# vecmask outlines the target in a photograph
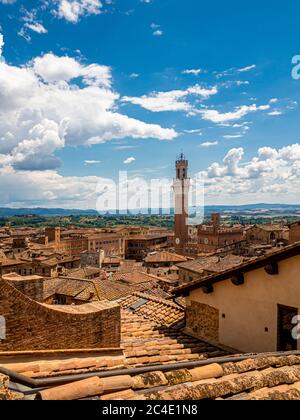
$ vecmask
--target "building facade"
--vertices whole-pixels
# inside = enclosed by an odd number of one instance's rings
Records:
[[[242,228],[238,227],[227,227],[221,225],[221,221],[220,214],[216,213],[211,215],[211,225],[198,225],[198,252],[210,253],[233,245],[244,240],[244,232]]]
[[[258,352],[290,351],[300,349],[300,341],[296,339],[292,335],[299,323],[296,318],[300,312],[300,244],[296,244],[263,257],[252,260],[224,272],[218,273],[178,288],[175,293],[185,295],[187,301],[186,330],[192,334],[225,345],[238,351],[247,353]]]

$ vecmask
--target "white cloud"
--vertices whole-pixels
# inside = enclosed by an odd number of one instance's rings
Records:
[[[255,104],[248,106],[243,106],[236,108],[236,110],[232,112],[221,113],[216,110],[211,110],[207,109],[198,111],[202,116],[203,119],[219,124],[225,123],[231,121],[239,120],[245,116],[250,113],[254,113],[260,111],[265,111],[270,109],[270,105],[264,105],[258,106]]]
[[[152,27],[150,28],[154,30],[160,28],[160,25],[153,23],[149,26]]]
[[[84,161],[85,165],[92,165],[99,164],[102,162],[98,160],[86,160]]]
[[[97,86],[110,87],[112,79],[111,70],[108,66],[94,64],[85,66],[81,64],[73,58],[67,56],[61,57],[56,56],[52,53],[48,53],[41,57],[39,57],[33,60],[33,68],[36,74],[42,77],[45,82],[53,83],[63,81],[69,82],[71,80],[80,77],[82,77],[85,84]]]
[[[63,124],[59,125],[53,121],[45,119],[29,129],[27,138],[21,140],[16,146],[12,148],[9,154],[0,154],[0,165],[6,166],[11,165],[18,169],[41,170],[45,168],[52,168],[60,165],[60,161],[52,154],[58,149],[63,148],[65,144],[64,135],[64,129]]]
[[[133,157],[130,157],[126,159],[126,161],[125,159],[123,163],[126,164],[130,164],[134,162],[135,161],[137,160]]]
[[[268,115],[273,116],[279,116],[283,114],[283,112],[278,110],[274,110],[274,111],[268,113]]]
[[[25,22],[24,24],[21,28],[18,33],[18,35],[22,37],[28,42],[31,40],[31,36],[30,32],[34,32],[38,34],[46,34],[48,31],[43,24],[39,21],[37,16],[38,14],[38,10],[36,9],[27,10],[25,7],[21,7],[20,11],[22,16],[21,15],[20,21]]]
[[[240,73],[247,72],[256,68],[256,65],[255,64],[242,68],[238,69],[237,71]]]
[[[209,142],[208,140],[208,142],[204,142],[199,146],[207,148],[218,145],[219,144],[218,141]]]
[[[109,181],[102,178],[94,177],[64,177],[53,171],[17,171],[10,167],[0,168],[1,192],[0,205],[4,206],[19,207],[32,207],[41,206],[73,208],[95,208],[97,196],[96,190],[98,183],[107,184]]]
[[[132,79],[136,79],[140,77],[140,74],[136,73],[132,73],[128,76]]]
[[[185,69],[187,70],[183,70],[182,73],[183,74],[187,75],[191,75],[198,76],[201,72],[202,74],[202,70],[200,69]]]
[[[300,144],[295,144],[276,149],[269,147],[265,147],[258,149],[257,154],[249,161],[244,161],[244,148],[234,148],[229,151],[221,163],[216,162],[212,164],[204,171],[197,175],[205,179],[206,202],[215,204],[220,203],[240,203],[271,202],[294,203],[297,199],[300,186]]]
[[[215,72],[216,78],[219,79],[224,77],[228,77],[233,76],[237,74],[242,74],[250,71],[256,68],[257,66],[254,64],[241,68],[237,68],[235,67],[231,68],[219,73],[217,72]]]
[[[192,95],[199,96],[204,99],[207,99],[211,96],[215,95],[218,91],[216,87],[213,87],[209,89],[196,85],[191,87],[186,90],[175,90],[167,92],[154,92],[149,95],[144,95],[141,97],[129,97],[127,96],[122,98],[122,102],[129,102],[133,104],[138,105],[148,110],[153,112],[174,111],[186,111],[184,112],[192,111],[193,107],[190,103],[185,100],[188,96]]]
[[[300,143],[291,145],[276,149],[269,147],[260,148],[255,156],[248,161],[244,161],[244,148],[231,149],[220,163],[216,162],[197,175],[205,179],[205,200],[207,204],[242,204],[260,202],[293,203],[298,200],[300,184]],[[10,166],[0,168],[1,193],[0,198],[0,205],[19,207],[46,206],[51,207],[82,208],[95,208],[97,199],[101,196],[104,190],[113,191],[114,184],[112,180],[98,177],[63,177],[55,171],[17,171]],[[130,194],[140,190],[142,198],[146,201],[147,184],[143,178],[136,178],[128,181],[128,187]]]
[[[153,35],[159,37],[163,35],[163,32],[160,26],[160,25],[154,23],[153,22],[150,26],[153,31]]]
[[[238,134],[234,135],[224,135],[223,138],[228,139],[235,139],[243,137],[243,135],[241,134]]]
[[[149,124],[116,112],[119,95],[111,89],[111,72],[109,67],[94,64],[85,66],[70,57],[57,57],[52,54],[48,54],[34,60],[21,68],[0,62],[0,165],[29,170],[54,169],[60,165],[60,161],[55,156],[55,151],[66,146],[70,146],[100,144],[113,139],[122,139],[128,137],[139,139],[155,138],[161,140],[172,140],[178,135],[174,129],[166,129],[156,124]],[[80,76],[80,84],[75,83]]]
[[[2,34],[0,32],[0,60],[2,55],[4,44],[4,38]]]
[[[16,0],[0,0],[0,3],[5,4],[12,4],[16,2]]]
[[[91,15],[96,15],[101,13],[103,5],[99,0],[57,0],[58,4],[58,8],[57,13],[60,18],[63,18],[72,23],[77,23],[82,16]]]
[[[40,23],[36,22],[31,22],[33,23],[25,23],[25,27],[33,31],[34,32],[41,34],[44,34],[48,32],[46,28]]]

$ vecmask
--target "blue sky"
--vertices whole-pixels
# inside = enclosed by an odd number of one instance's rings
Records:
[[[237,1],[161,0],[112,0],[101,3],[97,0],[10,1],[0,0],[0,29],[4,42],[0,72],[0,167],[0,180],[4,192],[0,205],[35,206],[91,207],[95,201],[95,182],[117,178],[119,170],[127,170],[134,186],[141,179],[173,177],[175,158],[182,150],[189,159],[191,174],[197,174],[206,180],[207,202],[211,204],[233,204],[265,201],[291,203],[298,202],[300,167],[299,111],[300,81],[292,78],[292,57],[300,53],[298,29],[299,4],[296,0],[288,2]],[[62,100],[57,97],[67,90],[69,94]]]

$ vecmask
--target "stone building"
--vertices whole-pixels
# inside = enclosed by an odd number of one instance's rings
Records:
[[[299,313],[300,305],[300,244],[298,243],[261,257],[249,260],[227,270],[197,279],[176,289],[175,294],[186,296],[187,303],[186,326],[187,331],[199,337],[206,337],[211,340],[233,348],[241,352],[266,352],[295,350],[300,349],[300,342],[293,338],[292,333],[298,322],[296,318]]]
[[[23,263],[22,261],[15,259],[4,258],[0,260],[0,275],[3,274],[7,274],[13,272],[18,272]]]
[[[48,238],[48,242],[52,242],[59,243],[61,239],[61,229],[58,227],[51,228],[53,227],[49,228],[46,228],[45,231],[45,237],[47,237]]]
[[[80,262],[82,267],[90,266],[95,267],[99,267],[101,268],[105,257],[105,253],[103,250],[97,251],[91,251],[85,250],[87,251],[83,251],[80,255]]]
[[[148,254],[152,252],[158,252],[168,247],[168,233],[163,235],[147,235],[135,236],[131,237],[126,240],[126,246],[125,255],[126,259],[139,261],[143,261]]]
[[[46,235],[48,235],[50,247],[52,245],[57,252],[60,252],[70,256],[80,257],[82,253],[86,252],[93,253],[97,253],[101,250],[105,251],[105,256],[118,256],[124,259],[125,248],[123,236],[112,232],[104,232],[93,230],[77,229],[70,231],[62,231],[58,228],[53,228],[49,229],[46,229]]]
[[[300,242],[300,222],[297,222],[290,224],[289,229],[289,243],[292,244],[296,242]]]
[[[211,225],[198,225],[198,252],[206,252],[208,253],[215,252],[220,249],[228,247],[238,243],[244,240],[244,231],[242,227],[229,227],[221,225],[221,221],[220,214],[211,214]]]
[[[271,223],[268,224],[258,225],[249,228],[246,232],[246,236],[247,242],[252,244],[269,245],[275,245],[282,241],[287,242],[288,238],[288,229],[280,225],[276,225]]]

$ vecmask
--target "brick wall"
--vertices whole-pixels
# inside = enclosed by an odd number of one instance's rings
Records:
[[[33,278],[27,279],[25,278],[21,280],[7,280],[9,284],[13,286],[22,293],[30,298],[39,302],[43,302],[43,298],[44,278],[40,277],[35,277],[37,278]]]
[[[215,341],[215,342],[219,342],[219,311],[212,307],[198,302],[192,301],[190,305],[187,306],[186,313],[186,325],[187,331],[191,332],[200,338],[204,338]]]
[[[0,351],[48,350],[71,349],[116,348],[120,347],[120,307],[114,303],[98,302],[78,307],[52,307],[41,304],[30,299],[4,280],[0,280],[0,316],[4,316],[6,323],[6,338],[0,341]]]

